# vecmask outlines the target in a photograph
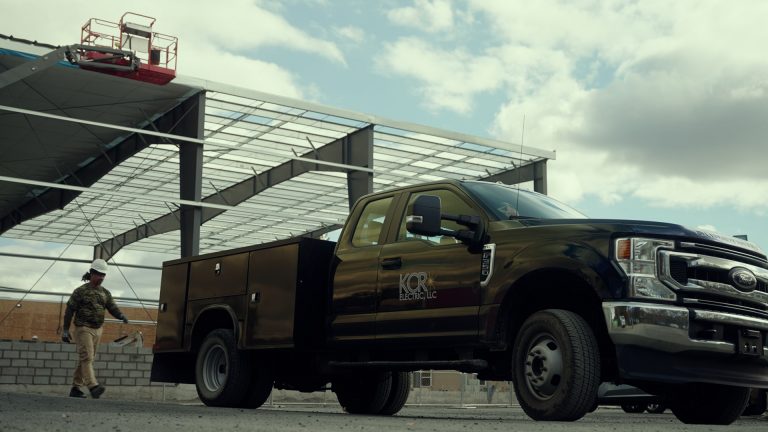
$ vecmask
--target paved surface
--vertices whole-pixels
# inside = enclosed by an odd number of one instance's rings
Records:
[[[377,432],[402,431],[476,432],[481,431],[539,431],[546,432],[569,431],[598,431],[644,432],[660,430],[667,432],[724,430],[765,432],[768,428],[768,417],[742,418],[729,427],[683,425],[673,415],[627,414],[616,408],[601,408],[577,422],[567,423],[536,422],[531,420],[518,408],[461,408],[406,406],[398,415],[390,417],[354,416],[343,413],[338,406],[314,406],[300,405],[265,407],[257,410],[210,408],[197,404],[164,403],[114,400],[107,398],[97,400],[0,392],[0,430],[4,432],[18,431],[71,432],[96,431],[122,432],[155,431],[277,431],[281,432],[304,431],[373,431]]]

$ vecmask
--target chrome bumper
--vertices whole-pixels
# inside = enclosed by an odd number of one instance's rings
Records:
[[[692,339],[689,335],[689,328],[691,321],[695,321],[727,324],[768,331],[768,320],[733,314],[691,309],[684,307],[634,302],[603,302],[603,310],[609,334],[615,345],[629,345],[652,349],[668,353],[675,353],[687,351],[699,351],[712,353],[733,354],[737,351],[735,345],[729,342]],[[768,347],[763,347],[763,354],[768,357]]]

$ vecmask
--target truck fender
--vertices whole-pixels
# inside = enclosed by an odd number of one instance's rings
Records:
[[[603,298],[615,298],[621,296],[621,290],[624,284],[621,276],[617,271],[614,264],[611,260],[587,244],[572,242],[566,243],[552,242],[548,243],[531,245],[513,254],[505,254],[503,248],[498,249],[496,255],[500,257],[496,278],[503,282],[497,285],[498,289],[487,294],[493,296],[485,300],[492,304],[501,304],[508,294],[518,283],[535,274],[550,271],[559,271],[568,273],[594,289],[596,296]]]
[[[236,313],[229,305],[223,304],[213,304],[205,307],[198,313],[192,325],[191,336],[187,348],[191,350],[196,348],[201,343],[203,338],[212,330],[218,328],[231,328],[234,333],[235,340],[239,342],[240,328]],[[213,321],[205,319],[205,317],[211,317],[212,313],[216,317]]]
[[[583,313],[595,330],[601,329],[602,311],[594,306],[598,306],[601,299],[620,297],[623,285],[622,278],[610,258],[586,244],[574,242],[566,243],[552,242],[532,245],[519,251],[515,254],[505,254],[503,249],[497,250],[498,264],[496,278],[501,282],[491,285],[486,293],[485,304],[498,305],[498,312],[487,317],[488,321],[482,324],[485,332],[483,337],[503,349],[509,342],[512,320],[522,319],[513,315],[520,311],[531,313],[537,309],[545,309],[554,307],[568,309],[582,307],[577,312]],[[557,296],[549,296],[546,300],[539,298],[540,304],[523,304],[515,298],[528,298],[527,295],[539,280],[553,282],[552,291],[570,289],[577,290],[584,295],[576,297],[585,301],[580,305],[559,303]],[[556,283],[562,280],[567,281],[568,286]],[[602,343],[603,335],[598,333],[598,338]],[[604,329],[597,332],[602,333]]]

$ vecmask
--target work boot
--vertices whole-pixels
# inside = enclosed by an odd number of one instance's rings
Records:
[[[73,386],[70,392],[69,397],[82,398],[86,398],[86,394],[81,391],[78,386]]]
[[[105,392],[105,387],[101,385],[97,385],[95,386],[90,388],[90,393],[92,397],[92,398],[97,399]]]

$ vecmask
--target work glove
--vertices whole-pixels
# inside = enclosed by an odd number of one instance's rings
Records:
[[[124,324],[128,324],[129,322],[128,318],[124,315],[122,315],[120,319],[122,320]]]
[[[63,330],[61,338],[63,342],[68,343],[72,342],[71,341],[69,330]]]

